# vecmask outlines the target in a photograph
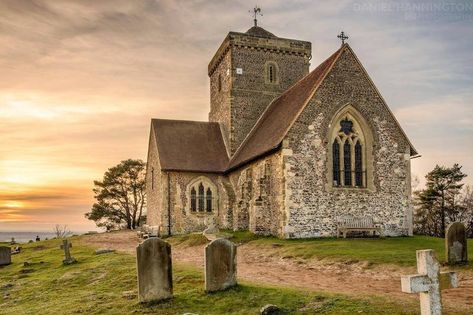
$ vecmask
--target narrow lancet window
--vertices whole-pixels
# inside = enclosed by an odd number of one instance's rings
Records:
[[[363,187],[363,175],[362,166],[363,168],[362,161],[362,147],[359,140],[356,144],[355,147],[355,185],[359,187]]]
[[[212,212],[212,192],[210,188],[207,189],[206,198],[206,211],[208,212]]]
[[[273,65],[269,65],[269,70],[268,68],[269,73],[268,74],[269,78],[269,82],[272,83],[274,82],[274,69]]]
[[[337,139],[335,139],[332,146],[333,162],[333,184],[334,186],[338,186],[341,184],[340,179],[340,148],[339,143]]]
[[[195,188],[193,187],[191,190],[191,211],[197,211],[197,207],[196,192]]]
[[[351,169],[351,146],[348,140],[348,138],[345,142],[344,147],[344,185],[346,186],[350,186],[352,185],[352,181],[351,174],[352,174]]]
[[[204,193],[205,192],[204,187],[202,183],[201,182],[198,188],[198,211],[201,212],[205,211],[204,206],[205,201],[204,203],[205,198]]]

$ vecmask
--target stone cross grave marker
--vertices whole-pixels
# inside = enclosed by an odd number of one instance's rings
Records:
[[[446,230],[445,238],[446,254],[446,259],[450,265],[457,264],[467,263],[468,260],[467,255],[467,238],[465,226],[459,222],[454,222],[449,225]]]
[[[11,264],[11,248],[7,246],[0,246],[0,266],[4,265],[8,265]]]
[[[144,302],[159,301],[169,299],[173,297],[172,269],[171,250],[171,245],[159,238],[153,237],[154,238],[149,238],[137,246],[136,250],[137,254],[138,293],[139,301]]]
[[[237,248],[235,244],[228,240],[220,238],[213,241],[205,247],[205,292],[212,292],[226,289],[235,285],[236,285],[236,262]]]
[[[440,273],[440,266],[436,258],[435,252],[430,249],[425,250],[416,250],[417,262],[417,266],[418,274],[415,275],[401,276],[401,287],[403,292],[410,293],[419,293],[420,297],[421,315],[438,315],[442,314],[441,295],[441,289],[454,288],[458,287],[458,280],[456,272],[444,272]]]
[[[62,249],[64,249],[65,259],[63,260],[63,264],[71,264],[77,262],[76,259],[73,258],[70,253],[70,249],[72,246],[72,244],[66,239],[67,240],[63,240],[63,244],[61,246]]]

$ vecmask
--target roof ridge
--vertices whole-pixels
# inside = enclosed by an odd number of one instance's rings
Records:
[[[313,70],[294,84],[278,97],[272,100],[263,112],[255,124],[231,158],[229,162],[228,170],[232,169],[249,161],[247,160],[249,159],[241,161],[235,165],[232,165],[240,153],[255,133],[259,126],[269,117],[268,112],[273,109],[272,105],[282,98],[289,94],[301,85],[307,80],[313,76],[322,69],[322,67],[326,62],[331,61],[327,68],[321,74],[321,78],[317,84],[311,88],[306,98],[304,98],[304,104],[301,109],[296,115],[284,132],[284,135],[287,134],[287,130],[289,130],[307,105],[308,102],[313,96],[327,75],[331,70],[333,66],[338,59],[342,52],[348,44],[345,43],[331,55],[321,63]],[[259,156],[269,150],[266,151],[258,155]]]

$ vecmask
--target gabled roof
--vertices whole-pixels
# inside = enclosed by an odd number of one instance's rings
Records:
[[[412,145],[396,119],[364,68],[347,43],[343,44],[338,50],[311,72],[277,98],[272,101],[235,153],[231,159],[227,170],[232,170],[268,153],[278,148],[284,139],[286,135],[306,106],[315,94],[321,84],[345,49],[351,52],[364,72],[389,112],[408,142],[411,149],[411,157],[418,154]]]
[[[269,105],[234,155],[230,162],[229,169],[232,169],[252,160],[278,147],[293,124],[308,102],[343,50],[343,46],[333,54],[309,74],[303,78],[276,99]]]
[[[169,171],[174,170],[182,171],[220,173],[225,171],[228,164],[228,157],[219,124],[212,122],[205,122],[174,120],[156,119],[152,119],[151,125],[152,131],[156,139],[158,153],[161,169]]]

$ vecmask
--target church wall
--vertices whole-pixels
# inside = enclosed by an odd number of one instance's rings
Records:
[[[161,225],[162,220],[163,198],[162,198],[164,190],[164,175],[161,171],[158,154],[156,147],[156,140],[152,129],[148,149],[149,147],[147,162],[146,184],[147,202],[147,220],[146,224],[152,226],[157,226]],[[154,174],[154,185],[152,177]],[[152,172],[153,168],[155,172]]]
[[[285,207],[287,214],[287,224],[284,229],[285,237],[300,238],[336,235],[336,219],[349,214],[357,217],[370,217],[380,224],[385,235],[406,235],[411,233],[412,226],[411,207],[409,144],[376,91],[350,52],[345,51],[308,105],[293,126],[283,143],[283,162],[285,182]],[[331,176],[327,176],[331,171],[328,154],[330,142],[328,136],[331,120],[337,112],[347,104],[351,105],[365,118],[373,136],[372,156],[367,162],[371,163],[373,171],[372,188],[348,188],[330,187]]]
[[[220,122],[224,137],[224,141],[228,143],[230,136],[231,123],[230,104],[230,92],[232,85],[232,77],[231,72],[232,67],[231,60],[231,54],[228,49],[222,60],[210,77],[210,103],[209,122]],[[219,76],[221,79],[221,91],[218,90],[218,84]]]
[[[216,226],[222,229],[232,229],[232,207],[234,199],[231,187],[227,179],[220,175],[203,173],[181,172],[166,172],[166,181],[169,174],[170,199],[170,203],[172,234],[179,234],[203,231],[208,225],[210,220],[215,220]],[[190,196],[187,190],[189,184],[195,179],[203,176],[212,182],[211,183],[217,187],[218,197],[215,203],[216,208],[212,213],[198,212],[192,212],[190,209]],[[168,228],[168,210],[167,181],[166,183],[165,194],[165,208],[162,226],[167,234]]]
[[[280,39],[276,40],[268,40],[270,46],[274,46],[275,50],[263,49],[256,49],[252,47],[243,47],[237,46],[232,50],[233,68],[242,68],[242,74],[233,73],[233,82],[231,94],[232,104],[231,113],[233,123],[231,127],[232,138],[231,145],[231,152],[234,153],[271,101],[303,77],[308,74],[309,68],[309,57],[277,51],[279,45],[284,42]],[[272,62],[277,65],[277,76],[278,80],[275,84],[267,82],[266,72],[265,67],[267,62]]]
[[[254,233],[262,235],[270,235],[283,236],[283,226],[286,219],[284,211],[284,184],[281,153],[278,152],[258,160],[251,163],[245,167],[232,172],[229,176],[230,181],[235,191],[236,200],[233,210],[233,230],[248,230]]]

